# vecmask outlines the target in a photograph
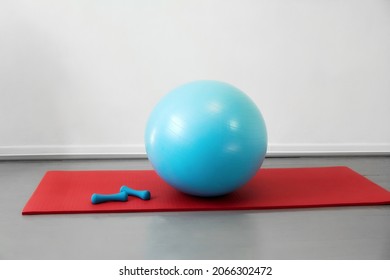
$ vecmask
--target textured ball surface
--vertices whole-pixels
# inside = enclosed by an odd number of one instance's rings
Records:
[[[154,108],[148,120],[145,133],[145,146],[148,157],[158,175],[171,186],[178,190],[191,195],[207,197],[225,195],[241,187],[259,170],[264,159],[267,148],[267,134],[264,120],[259,110],[253,101],[245,94],[234,86],[223,82],[204,80],[185,84],[169,92]]]

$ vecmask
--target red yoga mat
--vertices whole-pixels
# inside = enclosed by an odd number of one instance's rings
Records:
[[[213,198],[203,198],[186,195],[170,187],[153,171],[48,171],[23,209],[22,214],[26,215],[39,214],[101,213],[118,212],[186,211],[271,209],[336,206],[350,206],[390,204],[390,192],[347,167],[320,167],[316,168],[263,168],[244,186],[238,190],[226,196]],[[98,204],[91,204],[91,194],[96,193],[117,193],[122,185],[126,185],[134,189],[151,191],[151,199],[146,201],[130,196],[128,202],[109,202]]]

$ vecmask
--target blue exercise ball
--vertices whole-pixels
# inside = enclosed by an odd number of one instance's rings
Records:
[[[171,91],[156,105],[148,119],[145,132],[145,146],[148,158],[159,176],[172,187],[187,194],[206,197],[219,196],[231,193],[245,184],[259,170],[265,157],[267,146],[267,135],[266,126],[261,113],[255,104],[247,95],[237,88],[229,84],[223,82],[207,80],[201,80],[185,84]]]

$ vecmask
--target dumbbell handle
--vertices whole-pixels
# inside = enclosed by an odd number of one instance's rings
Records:
[[[125,192],[127,195],[131,196],[135,196],[143,200],[150,200],[151,196],[149,191],[147,190],[135,190],[130,188],[126,186],[122,186],[120,189],[121,192]]]
[[[110,194],[98,194],[94,193],[91,197],[91,200],[92,204],[96,204],[111,201],[124,201],[122,202],[128,201],[128,197],[127,193],[123,192],[118,192],[120,193]]]

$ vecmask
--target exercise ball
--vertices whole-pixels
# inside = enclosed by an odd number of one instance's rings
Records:
[[[260,168],[264,159],[267,148],[267,137],[266,126],[261,113],[255,104],[247,95],[237,88],[225,82],[206,80],[201,80],[185,84],[171,91],[160,100],[152,111],[147,122],[145,132],[145,146],[148,158],[159,176],[172,187],[187,194],[206,197],[221,196],[232,192],[244,185]]]

